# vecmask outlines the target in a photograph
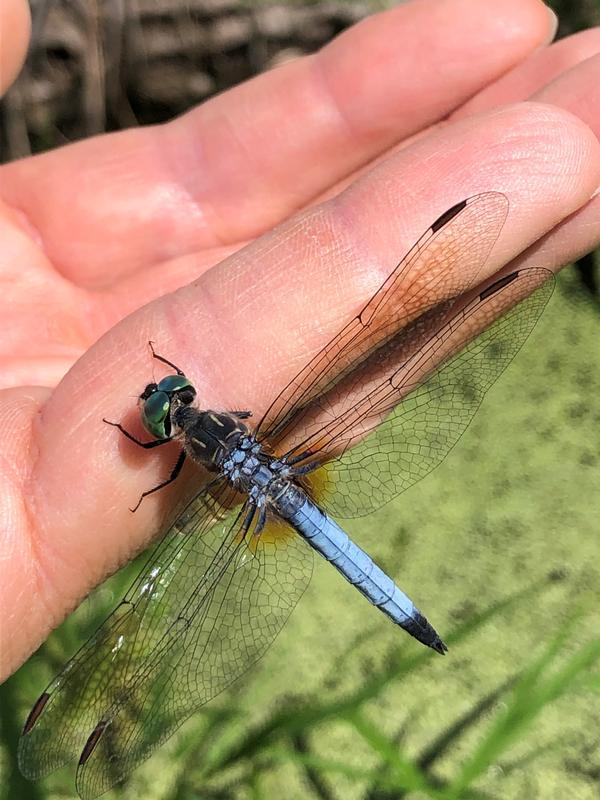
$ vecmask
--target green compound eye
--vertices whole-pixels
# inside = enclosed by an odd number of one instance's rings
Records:
[[[157,385],[157,392],[163,392],[170,393],[181,390],[185,388],[194,388],[188,378],[182,375],[170,375],[163,378]]]
[[[158,390],[145,400],[141,415],[143,424],[147,431],[158,439],[166,439],[170,438],[170,429],[171,427],[169,414],[171,405],[170,397],[166,392]]]
[[[157,439],[171,439],[171,419],[170,415],[173,400],[177,400],[177,405],[186,405],[192,402],[196,395],[196,390],[186,376],[178,374],[165,376],[158,384],[149,384],[140,398],[143,402],[141,414],[143,424],[147,431]]]

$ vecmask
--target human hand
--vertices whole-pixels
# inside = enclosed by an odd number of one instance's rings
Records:
[[[109,134],[3,167],[0,174],[4,308],[0,354],[2,441],[2,564],[0,605],[3,609],[0,677],[14,670],[89,589],[138,550],[160,528],[161,508],[171,495],[149,498],[133,516],[127,508],[169,471],[170,458],[142,456],[101,423],[102,417],[131,420],[132,395],[146,384],[152,367],[146,343],[151,338],[192,376],[204,407],[264,409],[271,398],[370,296],[427,226],[455,202],[484,190],[502,191],[510,200],[510,215],[482,277],[490,276],[508,261],[557,268],[600,242],[600,198],[587,202],[600,183],[600,96],[600,31],[589,31],[549,47],[550,19],[539,0],[508,0],[492,16],[478,0],[420,0],[367,19],[312,56],[289,63],[216,98],[167,125]],[[23,51],[28,26],[12,24],[3,54],[5,79]],[[24,9],[24,1],[2,4],[5,26],[11,9]]]

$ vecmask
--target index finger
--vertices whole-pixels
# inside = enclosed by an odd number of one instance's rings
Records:
[[[61,274],[79,285],[96,289],[165,261],[203,249],[234,245],[262,233],[394,144],[437,121],[522,60],[549,38],[553,24],[541,0],[506,0],[493,14],[478,0],[418,0],[370,17],[347,31],[317,53],[276,68],[217,97],[172,123],[102,136],[4,167],[0,180],[4,200],[24,213],[44,244],[46,255],[60,268]]]
[[[0,409],[0,419],[18,419],[6,444],[5,465],[10,465],[10,483],[22,491],[22,506],[16,493],[5,493],[5,519],[11,520],[11,557],[2,561],[1,602],[11,620],[20,620],[3,648],[6,670],[23,658],[90,587],[118,566],[160,529],[164,515],[176,496],[168,490],[148,499],[133,516],[128,509],[144,490],[158,484],[168,473],[177,454],[153,458],[116,439],[113,429],[103,425],[102,417],[133,423],[136,397],[148,381],[151,366],[146,344],[150,338],[195,381],[200,407],[216,409],[250,408],[258,418],[275,394],[360,308],[422,232],[449,206],[484,189],[502,189],[510,201],[509,218],[480,278],[490,275],[586,202],[600,181],[600,145],[592,132],[572,115],[551,107],[524,104],[450,126],[389,158],[339,196],[292,219],[188,286],[141,309],[108,333],[78,362],[39,411],[14,414],[14,404]],[[192,470],[175,492],[187,492],[198,478]]]

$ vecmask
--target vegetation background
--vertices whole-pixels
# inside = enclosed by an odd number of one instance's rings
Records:
[[[311,587],[274,646],[250,673],[185,725],[173,739],[108,798],[162,800],[386,800],[428,798],[443,800],[595,800],[600,782],[600,641],[598,532],[600,515],[600,361],[598,343],[600,312],[596,261],[594,255],[562,273],[553,298],[527,345],[489,396],[457,448],[431,476],[376,514],[347,526],[384,567],[402,579],[447,635],[451,653],[443,660],[401,635],[325,564],[317,563]],[[5,161],[107,130],[164,120],[285,58],[316,49],[348,25],[387,3],[373,0],[275,3],[247,0],[32,0],[34,27],[32,47],[23,74],[0,106],[0,145]],[[75,797],[72,771],[63,770],[38,783],[27,783],[16,770],[16,741],[29,707],[50,678],[112,607],[137,570],[134,563],[103,585],[0,690],[0,800],[37,800]],[[600,22],[597,0],[551,3],[561,14],[561,35]]]

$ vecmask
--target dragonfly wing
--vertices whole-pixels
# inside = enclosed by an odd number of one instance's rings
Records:
[[[320,459],[319,453],[338,451],[341,455],[305,477],[322,506],[331,513],[343,517],[355,517],[375,510],[419,480],[440,464],[468,426],[487,391],[512,360],[534,327],[553,291],[554,279],[550,271],[534,268],[511,273],[484,288],[438,329],[417,352],[407,359],[402,357],[386,380],[376,386],[357,402],[344,408],[336,418],[298,444],[286,457],[294,459],[309,451],[306,463]]]
[[[144,760],[196,710],[235,680],[263,655],[283,626],[308,584],[312,571],[312,550],[284,521],[270,520],[258,536],[243,527],[247,509],[245,505],[233,521],[226,519],[227,530],[221,523],[205,531],[188,568],[202,576],[201,587],[183,603],[179,598],[179,586],[164,587],[175,613],[169,629],[137,668],[129,681],[88,731],[88,738],[83,747],[77,774],[77,789],[84,800],[97,797],[123,778]]]
[[[96,797],[135,768],[195,710],[242,674],[267,648],[285,622],[308,583],[312,564],[312,552],[288,527],[271,525],[258,537],[241,534],[245,506],[228,509],[240,496],[220,479],[212,484],[212,496],[203,494],[195,498],[165,536],[121,604],[43,694],[33,710],[20,743],[19,762],[25,774],[36,778],[79,756],[78,787],[83,798]]]
[[[26,723],[19,745],[19,761],[22,772],[31,779],[38,778],[77,758],[90,732],[104,712],[129,683],[140,665],[159,643],[175,620],[179,608],[202,580],[215,556],[213,540],[204,544],[204,533],[221,526],[215,524],[231,513],[226,508],[236,500],[236,493],[223,481],[217,480],[207,487],[210,491],[198,496],[183,513],[194,516],[194,524],[186,531],[176,524],[152,550],[147,562],[119,605],[48,686],[35,705]]]
[[[488,192],[467,199],[445,212],[423,235],[361,311],[314,358],[285,388],[270,406],[256,429],[257,439],[266,440],[280,452],[290,447],[289,438],[293,431],[303,429],[317,410],[323,415],[335,416],[335,410],[328,402],[328,392],[338,383],[357,371],[406,326],[436,304],[454,299],[474,286],[505,221],[508,210],[508,200],[502,193]]]

